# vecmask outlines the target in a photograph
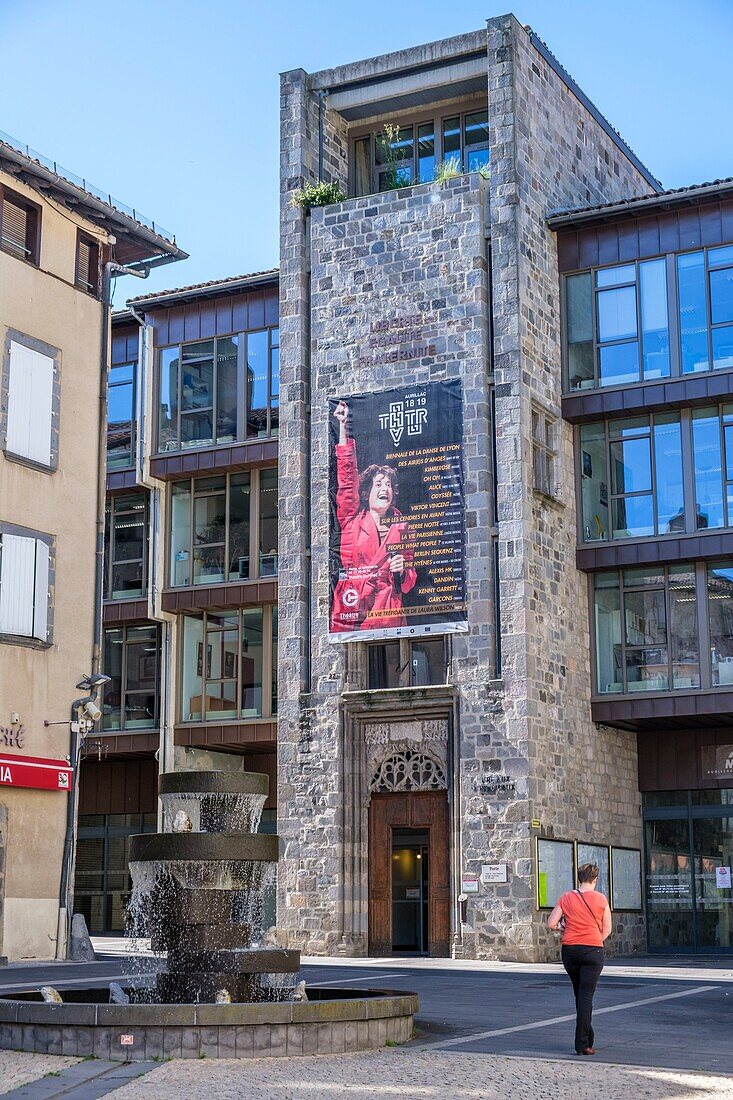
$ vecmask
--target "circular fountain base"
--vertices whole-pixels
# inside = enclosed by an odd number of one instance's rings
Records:
[[[208,1004],[108,1004],[109,987],[63,992],[64,1003],[45,1003],[36,990],[0,998],[0,1048],[81,1057],[93,1056],[114,1061],[138,1061],[171,1058],[244,1058],[343,1053],[378,1048],[389,1042],[401,1043],[411,1038],[418,996],[402,992],[307,988],[308,1002]]]

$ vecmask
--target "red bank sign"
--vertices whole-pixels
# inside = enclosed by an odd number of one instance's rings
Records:
[[[0,755],[0,786],[68,791],[71,789],[72,767],[64,760],[28,757],[15,755]]]

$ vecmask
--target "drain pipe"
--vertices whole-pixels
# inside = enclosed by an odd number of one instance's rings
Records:
[[[150,506],[148,510],[149,547],[148,552],[148,618],[161,624],[160,668],[160,740],[156,756],[159,774],[173,770],[173,752],[171,724],[169,720],[171,709],[172,623],[174,618],[159,610],[159,541],[161,529],[161,487],[158,480],[150,475],[146,459],[151,411],[148,390],[149,373],[153,352],[150,339],[150,328],[144,315],[138,312],[133,302],[127,300],[126,307],[140,327],[140,346],[136,392],[138,431],[136,443],[136,473],[138,483],[150,491]]]

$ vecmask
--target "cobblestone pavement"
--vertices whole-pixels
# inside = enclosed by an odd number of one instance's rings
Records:
[[[79,1058],[28,1053],[17,1051],[0,1051],[0,1090],[4,1093],[41,1078],[50,1073],[57,1073],[77,1063]]]
[[[626,1066],[597,1065],[584,1058],[582,1063],[442,1052],[414,1048],[315,1058],[170,1062],[115,1092],[113,1100],[196,1100],[214,1096],[218,1100],[325,1100],[338,1097],[356,1100],[371,1098],[410,1100],[498,1100],[517,1097],[523,1100],[547,1100],[547,1096],[566,1094],[578,1100],[596,1098],[600,1090],[605,1100],[688,1100],[733,1098],[733,1078]]]

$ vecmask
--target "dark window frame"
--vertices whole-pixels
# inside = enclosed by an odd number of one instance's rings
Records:
[[[277,438],[279,426],[279,322],[275,325],[263,325],[256,328],[230,333],[220,332],[208,337],[157,346],[155,350],[154,400],[155,416],[155,456],[163,456],[267,439]],[[209,342],[214,343],[212,390],[213,403],[211,407],[212,439],[184,446],[181,433],[182,404],[183,366],[183,352],[186,347]],[[237,340],[236,391],[237,420],[234,440],[217,440],[218,364],[219,358],[217,346],[219,340]],[[268,356],[266,391],[267,395],[266,426],[264,432],[249,433],[250,391],[248,372],[248,356],[249,338],[267,332]],[[172,438],[162,445],[160,420],[162,383],[161,374],[164,354],[177,348],[176,405],[176,426]],[[278,362],[278,371],[272,369],[276,351]],[[275,372],[278,378],[277,390],[273,385]],[[208,411],[208,407],[194,410],[200,412]]]
[[[104,648],[106,652],[107,636],[116,633],[121,635],[122,655],[120,673],[119,726],[106,725],[104,712],[105,696],[109,695],[110,685],[103,685],[101,702],[103,713],[100,722],[100,731],[105,734],[114,733],[146,733],[159,727],[161,712],[161,636],[159,627],[150,623],[122,624],[105,628],[104,635]],[[126,718],[128,696],[148,696],[152,693],[146,689],[130,689],[128,685],[128,655],[129,647],[140,643],[143,639],[131,637],[132,632],[147,629],[152,632],[151,637],[155,644],[155,670],[153,691],[155,698],[155,712],[149,724],[145,725],[127,725]]]
[[[42,206],[0,183],[0,250],[34,266],[38,267],[40,263],[41,230],[42,220]],[[23,249],[25,255],[19,255],[16,247],[11,247],[3,234],[3,228],[6,203],[21,209],[26,213],[26,237]]]
[[[277,717],[277,684],[278,604],[265,603],[243,608],[220,611],[185,612],[181,617],[181,641],[178,658],[178,686],[175,711],[178,717],[178,724],[194,725],[271,721]],[[257,611],[261,612],[262,634],[262,666],[260,690],[260,713],[256,715],[243,715],[241,705],[243,694],[242,658],[243,654],[243,615]],[[207,677],[208,653],[208,635],[233,630],[232,626],[216,626],[209,630],[208,623],[210,618],[237,618],[237,655],[235,676]],[[186,678],[184,665],[187,655],[184,629],[185,619],[193,619],[201,622],[201,637],[200,674],[198,670],[198,654],[196,677],[201,676],[201,697],[200,717],[193,717],[189,706],[187,715],[184,697]],[[207,684],[221,684],[227,682],[236,683],[237,716],[215,717],[206,717],[207,712],[204,704],[207,697]]]
[[[149,494],[144,491],[126,491],[107,497],[105,513],[104,562],[104,601],[116,603],[125,600],[139,600],[147,597],[149,538],[149,509],[150,503]],[[135,510],[131,507],[126,510],[117,509],[117,503],[137,498],[143,502],[143,552],[141,558],[115,558],[116,539],[115,533],[118,526],[115,522],[116,518],[135,514]],[[115,596],[113,587],[114,571],[116,564],[132,564],[140,562],[140,592]]]
[[[532,480],[533,490],[538,493],[555,501],[559,500],[559,482],[558,473],[559,447],[558,443],[559,419],[541,406],[533,403],[531,409]],[[535,429],[538,424],[543,428],[540,435]]]
[[[166,587],[172,589],[196,589],[210,585],[224,586],[277,578],[279,563],[279,547],[274,556],[273,571],[263,572],[263,560],[272,558],[271,554],[263,552],[260,546],[261,526],[261,488],[262,474],[269,471],[278,471],[277,467],[270,466],[240,471],[232,471],[203,478],[201,476],[177,480],[168,496],[168,536],[166,548]],[[230,508],[232,479],[244,476],[249,476],[249,501],[248,568],[246,577],[240,572],[238,577],[230,580]],[[184,486],[188,487],[189,497],[189,527],[188,544],[185,551],[188,555],[189,572],[187,582],[174,584],[173,567],[175,561],[173,547],[174,530],[173,513],[175,490]],[[195,516],[195,499],[200,497],[220,494],[224,497],[225,518],[220,540],[196,544],[194,538]],[[197,549],[213,548],[222,546],[222,570],[223,580],[203,580],[197,583],[193,581],[193,565]],[[221,483],[221,488],[209,487],[197,490],[197,485],[215,480]]]
[[[712,322],[711,307],[710,272],[733,268],[733,263],[710,266],[709,255],[717,249],[733,247],[733,242],[721,242],[715,244],[646,256],[610,264],[599,264],[562,273],[561,282],[562,356],[562,391],[565,396],[618,391],[633,386],[660,384],[677,379],[692,378],[733,370],[733,367],[713,367],[712,341],[713,331],[729,328],[733,331],[733,322]],[[627,266],[635,266],[638,356],[639,376],[636,381],[604,386],[600,384],[599,348],[606,345],[633,341],[599,341],[597,295],[605,289],[616,289],[597,286],[597,273]],[[678,267],[679,258],[702,253],[704,258],[707,345],[709,367],[705,370],[683,372],[682,367],[682,356],[679,296]],[[666,280],[666,300],[669,343],[669,374],[659,377],[644,378],[639,266],[661,260],[665,262]],[[587,275],[591,282],[592,307],[591,311],[594,370],[593,385],[571,388],[569,374],[568,280],[580,275]],[[619,283],[619,287],[631,284]]]
[[[673,638],[670,595],[670,569],[686,569],[695,576],[696,623],[700,687],[683,686],[628,692],[626,685],[625,654],[626,647],[625,634],[623,569],[607,571],[618,575],[621,583],[616,589],[620,593],[621,639],[621,663],[623,690],[600,692],[598,684],[598,642],[596,630],[595,597],[595,579],[600,573],[591,574],[588,579],[590,640],[591,644],[591,668],[592,702],[599,702],[633,698],[638,700],[679,695],[701,695],[731,691],[731,684],[715,684],[711,647],[708,589],[708,573],[711,568],[733,568],[733,559],[687,561],[643,567],[625,567],[626,571],[637,569],[656,570],[664,574],[666,629],[666,641],[658,644],[642,645],[635,648],[644,649],[667,648],[668,683],[673,684]],[[627,590],[638,591],[642,586],[629,585]],[[654,590],[650,584],[645,590]]]
[[[109,419],[107,425],[107,472],[134,468],[136,464],[137,389],[138,359],[130,359],[120,362],[111,362],[108,379],[108,413],[110,402],[110,394],[112,390],[126,386],[131,386],[132,396],[131,404],[129,461],[119,463],[110,461],[110,452]],[[132,375],[131,381],[114,380],[113,372],[124,368],[130,366]]]
[[[385,171],[385,164],[377,162],[377,141],[385,123],[393,124],[401,129],[412,128],[413,156],[392,163],[397,170],[409,167],[413,177],[401,186],[413,186],[434,181],[419,181],[419,128],[428,125],[433,127],[434,159],[435,167],[455,154],[444,154],[444,122],[458,117],[460,121],[460,173],[467,172],[467,150],[491,150],[489,141],[468,145],[465,139],[465,117],[489,109],[485,98],[443,107],[431,113],[429,108],[420,111],[406,113],[399,118],[386,118],[382,123],[382,128],[375,128],[375,123],[354,127],[349,134],[349,179],[350,193],[355,197],[365,197],[357,192],[355,144],[366,137],[370,138],[369,150],[370,194],[380,194],[379,176]]]
[[[365,643],[364,683],[365,689],[371,691],[415,688],[419,689],[428,686],[442,686],[450,683],[450,644],[448,635],[426,634],[411,638],[387,639],[377,642]],[[443,650],[442,662],[444,671],[442,679],[425,683],[415,683],[415,670],[414,647],[431,641],[442,642]],[[372,682],[373,655],[389,647],[396,647],[398,664],[394,670],[397,682],[390,687],[386,685]]]

